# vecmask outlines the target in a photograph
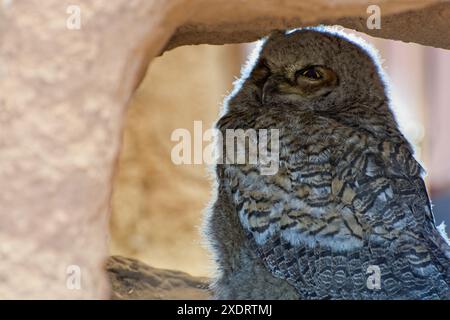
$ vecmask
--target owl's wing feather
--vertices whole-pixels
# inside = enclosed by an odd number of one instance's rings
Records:
[[[344,245],[338,250],[318,242],[296,240],[296,234],[300,238],[305,232],[304,219],[309,218],[300,212],[293,216],[289,212],[289,203],[279,210],[273,210],[274,205],[272,200],[272,211],[265,209],[264,204],[268,195],[262,190],[240,190],[238,185],[233,191],[236,207],[251,247],[256,251],[264,264],[275,276],[285,279],[295,287],[303,298],[345,298],[362,299],[385,298],[404,298],[425,299],[450,298],[450,248],[436,228],[425,186],[422,177],[422,169],[413,156],[408,146],[385,141],[372,148],[362,144],[349,144],[330,171],[333,206],[351,212],[352,219],[342,219],[350,231],[349,237],[354,237],[354,241]],[[381,271],[381,285],[379,289],[369,288],[367,284],[368,273],[374,266]],[[275,182],[286,192],[299,193],[285,178],[271,178],[271,184]],[[318,234],[332,223],[325,221],[324,225],[313,232]],[[333,233],[328,233],[329,238],[333,241]]]

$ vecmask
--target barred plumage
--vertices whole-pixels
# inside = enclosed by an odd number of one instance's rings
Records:
[[[436,228],[423,179],[423,170],[414,158],[412,148],[399,130],[390,108],[379,66],[364,49],[341,35],[321,29],[304,29],[288,33],[276,32],[264,43],[259,56],[224,105],[224,112],[216,127],[224,133],[230,129],[279,129],[279,171],[273,175],[262,175],[258,164],[217,164],[216,171],[218,182],[216,199],[207,218],[207,233],[220,271],[213,287],[218,298],[363,299],[450,299],[450,247]],[[377,266],[381,272],[379,290],[367,287],[367,271],[370,266]]]

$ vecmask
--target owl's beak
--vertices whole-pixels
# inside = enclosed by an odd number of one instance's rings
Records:
[[[267,101],[267,98],[276,91],[277,91],[277,78],[273,76],[270,76],[266,81],[263,86],[262,89],[261,97],[261,101],[264,105]]]
[[[261,96],[261,100],[262,104],[265,104],[267,95],[266,90],[266,85],[267,81],[263,86]]]

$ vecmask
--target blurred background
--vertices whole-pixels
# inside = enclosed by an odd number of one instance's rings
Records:
[[[174,129],[187,128],[193,136],[194,121],[203,121],[203,130],[209,129],[217,118],[221,102],[232,87],[232,83],[239,74],[240,67],[255,44],[244,44],[217,46],[206,45],[177,47],[153,61],[144,80],[129,105],[121,154],[115,178],[112,207],[110,254],[118,254],[139,259],[155,267],[181,270],[199,276],[211,275],[212,267],[207,251],[202,243],[200,230],[203,212],[210,199],[211,183],[207,165],[175,165],[171,160],[171,150],[177,143],[169,139]],[[401,128],[416,149],[416,156],[424,165],[428,174],[426,179],[433,203],[436,222],[450,224],[450,88],[450,51],[395,41],[374,38],[349,30],[344,31],[357,34],[377,48],[382,58],[382,64],[390,79],[392,103]]]

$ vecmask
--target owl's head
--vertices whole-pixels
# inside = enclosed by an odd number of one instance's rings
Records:
[[[385,95],[384,84],[378,63],[374,61],[373,55],[357,43],[341,33],[322,28],[306,28],[286,32],[278,31],[273,32],[263,43],[258,56],[243,85],[247,85],[253,88],[254,96],[261,101],[261,105],[276,106],[290,105],[300,108],[325,111],[329,108],[334,108],[347,102],[362,101],[375,98],[384,99]]]

